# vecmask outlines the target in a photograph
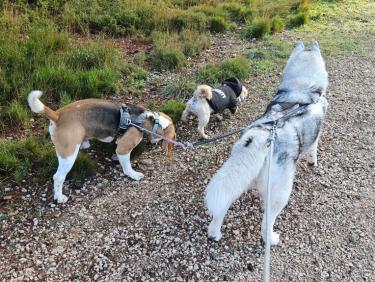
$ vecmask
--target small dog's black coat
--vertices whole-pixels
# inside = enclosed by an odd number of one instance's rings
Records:
[[[215,113],[223,112],[227,107],[233,114],[237,107],[237,99],[240,95],[242,91],[242,83],[235,77],[224,80],[220,86],[212,90],[212,99],[210,100],[207,99],[208,103]]]

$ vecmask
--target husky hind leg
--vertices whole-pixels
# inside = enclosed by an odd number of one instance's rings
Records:
[[[207,187],[205,200],[206,206],[210,214],[213,218],[208,228],[208,236],[216,240],[220,240],[221,236],[221,227],[224,218],[229,208],[235,200],[239,198],[243,193],[247,191],[251,184],[258,176],[260,171],[264,165],[264,161],[268,151],[266,144],[269,133],[260,129],[249,129],[234,146],[230,157],[213,177]]]
[[[273,231],[273,226],[277,217],[281,212],[287,204],[290,194],[292,190],[295,168],[294,161],[292,160],[288,162],[281,165],[274,161],[272,165],[273,168],[269,177],[271,177],[271,195],[269,223],[270,226],[271,236],[270,240],[272,245],[276,245],[280,242],[279,234]],[[260,185],[261,189],[261,196],[265,205],[264,201],[266,198],[268,171],[266,170],[262,170]],[[264,212],[263,217],[261,229],[262,238],[265,243],[266,241],[266,233],[267,229],[266,224],[266,216]],[[266,210],[264,206],[264,210]]]

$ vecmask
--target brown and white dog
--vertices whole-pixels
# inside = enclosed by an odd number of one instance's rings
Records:
[[[99,99],[89,99],[77,101],[55,111],[44,105],[39,99],[42,95],[42,91],[32,91],[28,97],[28,102],[32,112],[44,114],[50,121],[49,131],[55,148],[58,159],[58,167],[57,171],[53,177],[54,183],[54,198],[59,203],[65,203],[68,198],[62,192],[63,184],[76,159],[80,148],[88,148],[90,145],[88,139],[97,139],[103,142],[110,142],[117,137],[122,105]],[[162,113],[156,113],[148,110],[140,106],[128,106],[128,112],[129,116],[132,121],[141,121],[142,127],[174,141],[176,137],[175,128],[170,117]],[[141,180],[144,176],[142,173],[134,171],[131,166],[130,159],[131,151],[139,144],[143,137],[143,133],[135,127],[130,125],[123,135],[118,137],[116,141],[117,144],[116,153],[125,175],[135,180]],[[163,147],[165,148],[168,158],[172,158],[173,144],[163,141]]]

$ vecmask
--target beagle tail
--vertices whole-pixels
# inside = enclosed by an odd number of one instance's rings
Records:
[[[43,95],[41,91],[36,90],[31,92],[30,92],[28,96],[28,102],[29,106],[33,112],[38,113],[44,114],[47,118],[55,122],[58,120],[59,116],[58,112],[57,112],[46,106],[38,99]]]

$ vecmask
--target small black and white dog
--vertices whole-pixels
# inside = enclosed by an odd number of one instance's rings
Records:
[[[208,137],[203,130],[209,121],[211,113],[218,113],[222,112],[226,109],[230,110],[233,115],[236,111],[239,103],[247,97],[248,91],[237,78],[232,77],[223,81],[221,85],[214,89],[207,85],[199,85],[195,91],[193,97],[188,101],[185,109],[182,114],[181,120],[186,122],[189,114],[195,114],[198,118],[198,131],[203,138],[207,139]]]
[[[296,163],[299,158],[305,155],[309,164],[317,166],[317,147],[321,128],[328,105],[325,95],[328,84],[328,77],[318,43],[313,41],[311,49],[305,49],[303,43],[298,43],[290,56],[283,73],[283,79],[274,98],[268,106],[264,115],[248,126],[239,140],[233,147],[230,157],[213,177],[207,186],[205,201],[208,209],[213,218],[208,228],[208,236],[216,240],[221,239],[221,226],[226,213],[233,202],[249,189],[252,183],[256,184],[262,199],[266,199],[266,194],[268,175],[267,167],[269,152],[270,129],[276,127],[274,146],[271,162],[272,166],[271,179],[270,225],[271,235],[271,244],[275,245],[279,243],[279,234],[273,231],[273,226],[276,218],[287,204],[292,189]],[[267,228],[264,215],[261,228],[263,240],[265,241]]]

